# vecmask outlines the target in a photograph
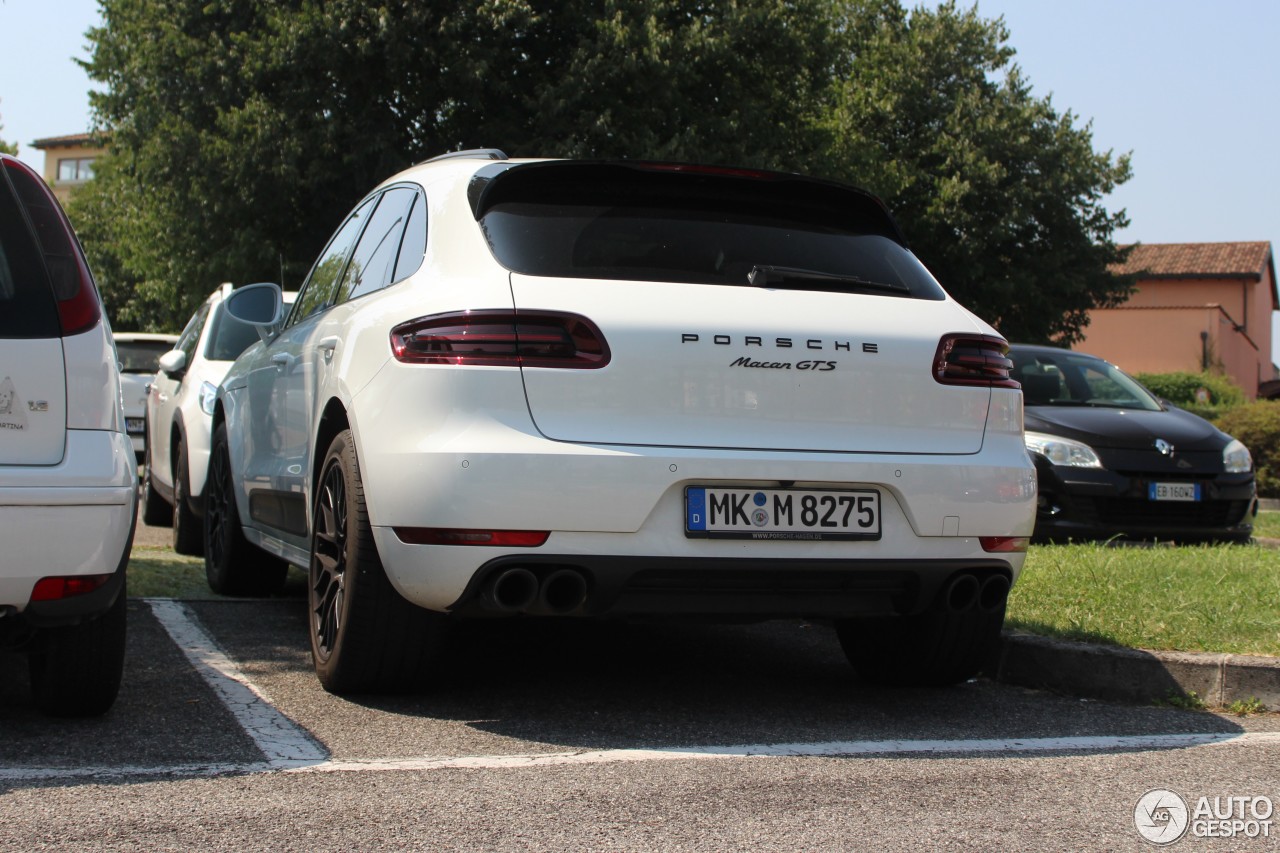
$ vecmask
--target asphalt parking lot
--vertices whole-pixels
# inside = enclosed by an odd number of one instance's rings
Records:
[[[13,849],[151,849],[205,845],[244,849],[484,848],[489,849],[772,849],[946,846],[951,842],[1041,849],[1137,848],[1146,843],[1133,831],[1132,804],[1150,788],[1280,798],[1280,719],[1270,715],[1245,719],[1166,708],[1090,702],[978,680],[950,690],[890,691],[862,685],[848,668],[829,627],[797,621],[735,626],[476,622],[453,634],[449,666],[418,695],[338,698],[324,693],[311,673],[301,599],[191,602],[132,600],[126,679],[116,708],[100,721],[57,721],[40,717],[29,704],[24,670],[13,657],[0,659],[0,818]],[[1050,832],[1025,801],[1034,794],[1086,811],[1073,828]],[[255,807],[283,816],[322,811],[318,820],[263,822]],[[122,796],[132,804],[128,811],[101,811]],[[326,816],[325,798],[345,804]]]

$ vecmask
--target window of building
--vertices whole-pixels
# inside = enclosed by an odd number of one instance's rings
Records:
[[[58,160],[58,182],[76,182],[89,180],[93,178],[93,166],[94,158],[90,157],[82,158],[67,158]]]

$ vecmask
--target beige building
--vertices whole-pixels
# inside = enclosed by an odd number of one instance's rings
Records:
[[[1121,307],[1091,311],[1085,339],[1072,348],[1102,357],[1130,373],[1221,369],[1243,389],[1250,400],[1258,396],[1260,386],[1276,377],[1272,360],[1272,312],[1280,307],[1272,249],[1270,242],[1138,244],[1117,272],[1137,275],[1137,290]]]
[[[33,147],[44,152],[44,177],[61,203],[65,204],[74,189],[93,178],[93,161],[105,151],[91,134],[76,134],[36,140],[32,143]]]

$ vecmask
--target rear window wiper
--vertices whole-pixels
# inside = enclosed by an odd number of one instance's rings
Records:
[[[824,289],[840,291],[850,286],[862,289],[883,291],[910,295],[910,289],[906,284],[874,281],[849,274],[840,274],[782,266],[764,265],[754,265],[748,276],[749,284],[756,287],[770,287],[785,286],[788,282],[825,285]]]

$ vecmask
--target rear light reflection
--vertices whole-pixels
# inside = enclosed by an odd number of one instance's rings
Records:
[[[1018,553],[1027,552],[1029,545],[1029,537],[1000,536],[978,537],[984,551],[994,553]]]
[[[394,527],[394,532],[401,541],[408,544],[514,547],[537,547],[543,545],[549,537],[549,531],[491,530],[403,527]]]
[[[395,358],[404,363],[597,369],[609,364],[610,353],[601,331],[587,318],[571,313],[490,310],[443,314],[420,318],[396,326],[391,333],[391,347]]]
[[[111,578],[110,574],[60,577],[46,577],[39,580],[34,586],[30,601],[48,601],[59,600],[89,593],[105,585]]]
[[[1003,339],[996,336],[965,333],[952,333],[942,337],[936,353],[933,368],[935,378],[940,384],[1014,388],[1020,388],[1020,384],[1011,377],[1013,362],[1008,358],[1009,344]]]

